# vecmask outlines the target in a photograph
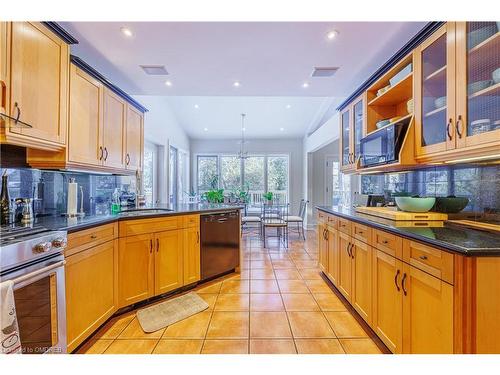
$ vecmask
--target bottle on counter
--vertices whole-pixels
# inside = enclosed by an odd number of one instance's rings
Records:
[[[121,211],[120,194],[120,193],[118,188],[115,188],[115,190],[112,196],[111,211],[112,214],[116,214],[120,212]]]
[[[8,180],[7,171],[4,171],[2,178],[2,184],[0,196],[0,220],[2,225],[9,224],[10,220],[10,202],[8,188]]]

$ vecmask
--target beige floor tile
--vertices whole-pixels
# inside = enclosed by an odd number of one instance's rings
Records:
[[[287,311],[321,311],[318,305],[314,299],[311,294],[295,293],[297,294],[282,294],[284,304]]]
[[[288,254],[281,252],[270,252],[270,254],[269,255],[271,260],[290,260],[290,256]]]
[[[283,338],[292,337],[286,313],[284,312],[250,312],[250,338]]]
[[[250,279],[250,270],[248,269],[241,269],[239,273],[237,274],[241,280],[246,280]]]
[[[291,255],[291,258],[294,260],[312,260],[309,255],[308,253],[301,253],[299,254],[295,254]]]
[[[137,318],[134,318],[126,328],[122,332],[118,337],[118,339],[159,339],[162,335],[165,330],[165,327],[159,330],[151,333],[147,333],[143,331],[142,327],[141,327]]]
[[[347,309],[338,296],[333,293],[313,293],[313,296],[322,310],[325,311],[347,311]]]
[[[270,263],[270,259],[271,259],[268,253],[266,252],[252,252],[251,255],[251,261],[261,261],[265,263]]]
[[[212,293],[214,294],[210,294],[206,293],[208,294],[199,294],[199,297],[209,304],[209,308],[207,310],[209,311],[214,309],[215,304],[218,294]]]
[[[369,338],[364,339],[340,339],[340,341],[345,350],[349,354],[380,354],[382,353],[375,343]]]
[[[307,286],[312,293],[333,293],[332,289],[330,288],[324,280],[305,280],[305,282]]]
[[[135,312],[132,313],[127,313],[114,318],[113,318],[102,327],[95,335],[96,338],[109,339],[116,339],[119,335],[135,317]]]
[[[187,318],[167,327],[161,339],[168,338],[184,338],[189,339],[204,338],[206,334],[210,320],[212,312],[210,311],[204,311]]]
[[[303,269],[299,270],[300,276],[301,274],[302,279],[307,280],[322,280],[322,278],[320,274],[321,271],[319,269],[313,268],[309,268],[307,269]]]
[[[224,293],[234,294],[235,293],[249,293],[249,280],[229,280],[223,282],[222,285],[220,292],[221,294]]]
[[[163,339],[158,342],[152,354],[200,354],[203,343],[204,340],[180,340],[176,339],[174,340],[168,339]]]
[[[250,294],[250,311],[284,311],[284,308],[280,294]]]
[[[314,260],[294,260],[295,264],[298,269],[317,268],[318,266],[318,262]]]
[[[223,312],[215,311],[210,322],[206,338],[208,339],[215,338],[230,338],[247,339],[249,334],[249,312]]]
[[[257,279],[275,279],[275,276],[274,271],[266,269],[252,269],[250,272],[250,279],[254,280]]]
[[[294,338],[335,338],[335,335],[327,321],[321,312],[287,312],[288,315]]]
[[[278,280],[278,282],[281,293],[309,293],[309,288],[308,290],[307,286],[303,280]]]
[[[218,281],[216,282],[212,282],[205,284],[204,284],[199,287],[195,288],[195,292],[200,294],[209,293],[207,294],[219,293],[222,285],[222,282]]]
[[[251,280],[250,283],[250,293],[279,293],[279,289],[276,280],[272,279],[274,280]]]
[[[250,261],[245,261],[247,260],[240,262],[240,268],[243,270],[249,270],[250,268]]]
[[[299,354],[343,354],[345,353],[338,339],[296,339],[295,342]]]
[[[294,341],[290,339],[289,340],[277,339],[250,339],[250,354],[296,354],[297,352],[295,346]]]
[[[253,269],[272,269],[272,265],[271,261],[253,260],[251,260],[250,263],[250,268]]]
[[[113,341],[112,339],[92,339],[88,341],[77,351],[77,354],[102,354],[109,346]]]
[[[150,354],[154,349],[156,345],[159,340],[145,339],[123,340],[118,339],[112,342],[110,346],[105,350],[104,354]]]
[[[362,327],[351,314],[350,312],[347,311],[343,312],[326,312],[324,313],[338,338],[343,338],[367,337],[367,334]]]
[[[248,340],[211,340],[205,340],[201,353],[202,354],[248,354],[248,347],[249,345]]]
[[[296,269],[275,269],[276,279],[285,280],[298,280],[302,279],[299,273]]]
[[[273,267],[275,270],[282,269],[295,269],[295,266],[293,262],[289,260],[273,260],[272,263]]]
[[[219,294],[215,307],[215,311],[249,311],[249,294]]]

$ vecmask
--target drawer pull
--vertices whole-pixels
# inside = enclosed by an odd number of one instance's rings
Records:
[[[387,244],[390,242],[387,240],[383,240],[382,242],[383,244]]]
[[[362,231],[358,231],[358,234],[363,235],[364,232]]]
[[[429,258],[427,256],[423,255],[419,257],[421,260],[426,260]]]
[[[97,237],[97,235],[95,234],[93,234],[89,237],[92,239],[96,239]]]

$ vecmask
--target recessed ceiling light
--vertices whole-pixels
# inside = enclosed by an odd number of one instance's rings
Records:
[[[121,27],[121,29],[120,29],[123,34],[128,37],[132,37],[133,35],[132,31],[129,28],[125,27]]]
[[[172,87],[172,82],[168,80],[165,82],[165,85],[170,87],[171,85]]]
[[[235,81],[233,84],[234,87],[240,87],[240,82],[239,81]]]
[[[286,106],[287,109],[290,109],[291,107],[290,103],[289,105],[288,103]]]
[[[326,34],[326,38],[329,40],[333,40],[334,39],[338,36],[339,32],[336,30],[332,30],[330,31]]]
[[[304,82],[302,85],[303,88],[308,88],[309,87],[309,83],[308,82]]]
[[[280,131],[284,131],[284,128],[282,127],[281,126]]]
[[[246,128],[244,127],[243,126],[242,131],[246,131]]]
[[[208,131],[208,128],[205,127],[203,130],[206,132]]]
[[[197,104],[195,104],[194,107],[195,109],[199,109],[199,105]]]

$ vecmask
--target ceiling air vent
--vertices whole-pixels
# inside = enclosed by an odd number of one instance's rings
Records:
[[[315,67],[311,75],[313,77],[330,77],[334,75],[337,71],[340,68],[336,67]]]
[[[164,65],[140,65],[140,66],[144,71],[146,74],[151,75],[168,75],[168,71],[166,70]]]

